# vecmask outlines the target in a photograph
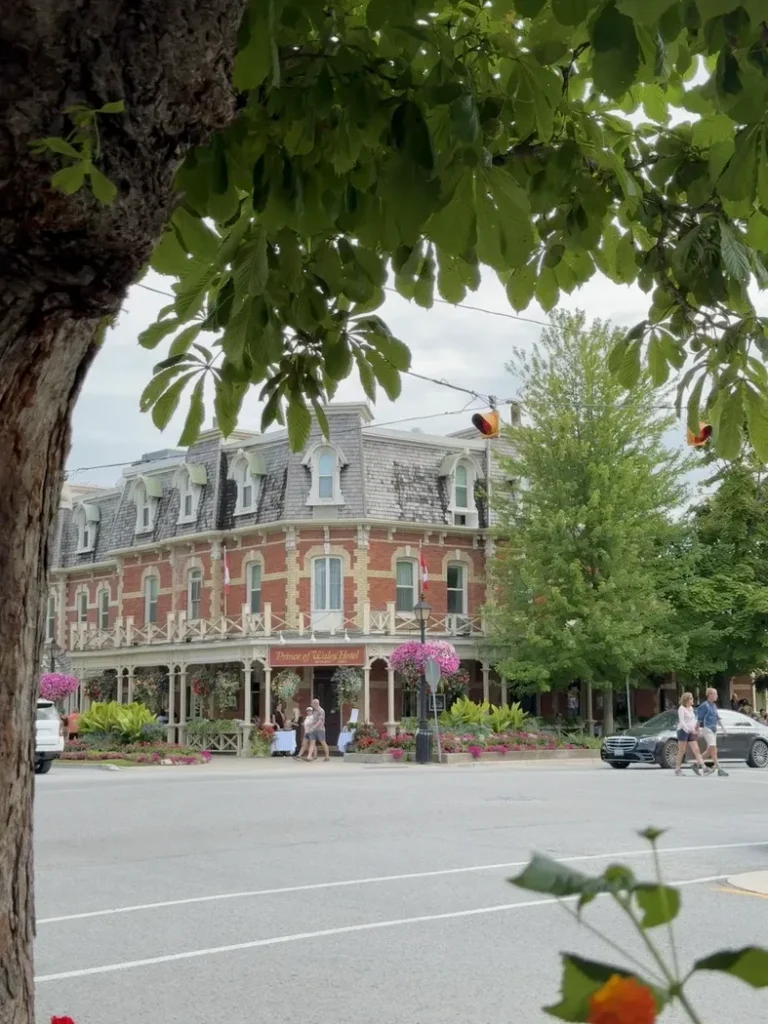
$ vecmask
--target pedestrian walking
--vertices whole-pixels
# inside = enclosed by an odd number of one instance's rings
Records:
[[[301,746],[297,748],[297,751],[294,757],[301,760],[308,760],[308,754],[310,745],[309,732],[312,726],[313,712],[311,708],[307,708],[304,715],[303,722],[299,722],[297,729],[297,743],[301,731]]]
[[[718,691],[714,688],[708,688],[706,692],[706,700],[700,704],[696,712],[696,716],[707,748],[705,752],[705,759],[712,762],[712,766],[706,766],[704,773],[708,775],[716,771],[719,777],[727,777],[728,773],[719,765],[717,750],[717,732],[718,726],[722,727],[719,714],[717,709]]]
[[[324,749],[324,759],[327,763],[330,759],[329,747],[326,741],[325,716],[325,711],[321,706],[319,701],[316,697],[312,702],[313,715],[311,727],[308,731],[309,741],[309,747],[308,760],[315,760],[317,756],[317,743],[320,743]]]
[[[693,694],[689,692],[684,692],[681,698],[678,710],[678,728],[677,732],[678,748],[675,771],[675,775],[681,775],[681,769],[686,756],[686,752],[689,746],[694,759],[693,770],[699,776],[705,768],[699,747],[699,725],[696,714],[693,708]]]

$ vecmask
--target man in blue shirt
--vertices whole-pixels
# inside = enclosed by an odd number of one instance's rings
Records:
[[[713,766],[705,769],[705,774],[712,774],[716,769],[718,776],[725,776],[729,774],[719,765],[717,753],[717,729],[720,724],[720,719],[716,705],[718,698],[718,691],[713,688],[709,688],[706,693],[706,700],[697,709],[696,716],[707,748],[704,755],[704,759],[713,761]]]

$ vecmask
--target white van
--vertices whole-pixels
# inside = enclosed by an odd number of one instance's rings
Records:
[[[50,770],[53,760],[59,757],[64,749],[64,732],[61,717],[54,703],[48,700],[38,699],[36,711],[36,736],[34,769],[37,774],[45,774]]]

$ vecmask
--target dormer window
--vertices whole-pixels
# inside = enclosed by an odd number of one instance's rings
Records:
[[[237,490],[236,503],[234,512],[236,516],[254,513],[258,507],[262,479],[266,476],[265,462],[258,452],[246,452],[241,449],[232,462],[229,473],[229,478],[235,482]]]
[[[95,545],[97,528],[100,517],[98,505],[80,505],[75,512],[75,522],[77,530],[77,553],[93,552]]]
[[[311,476],[310,491],[306,504],[312,506],[328,505],[340,506],[345,504],[341,489],[341,470],[348,464],[344,454],[339,447],[331,443],[322,443],[316,445],[307,452],[303,461],[304,465],[309,468]]]
[[[477,465],[469,453],[455,453],[445,457],[441,463],[439,475],[445,479],[448,496],[448,508],[445,520],[452,525],[477,528],[479,519],[474,496],[475,481],[481,475]]]
[[[159,479],[152,477],[139,477],[134,486],[134,501],[136,508],[136,521],[135,534],[149,533],[153,532],[157,507],[162,496],[162,485]]]
[[[174,483],[180,494],[178,524],[191,524],[197,522],[200,501],[203,489],[207,481],[207,473],[204,465],[190,463],[180,467],[175,476]]]

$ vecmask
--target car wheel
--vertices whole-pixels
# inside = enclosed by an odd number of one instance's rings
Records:
[[[678,751],[678,742],[675,740],[669,740],[663,745],[659,759],[659,763],[662,768],[669,769],[675,768]]]
[[[765,768],[768,764],[768,744],[765,740],[757,739],[753,743],[747,759],[748,766],[752,768]]]
[[[615,769],[624,769],[628,768],[630,762],[622,761],[609,761],[610,766]]]
[[[35,774],[45,774],[49,772],[51,768],[52,764],[52,760],[43,760],[45,761],[38,762],[35,767]]]

